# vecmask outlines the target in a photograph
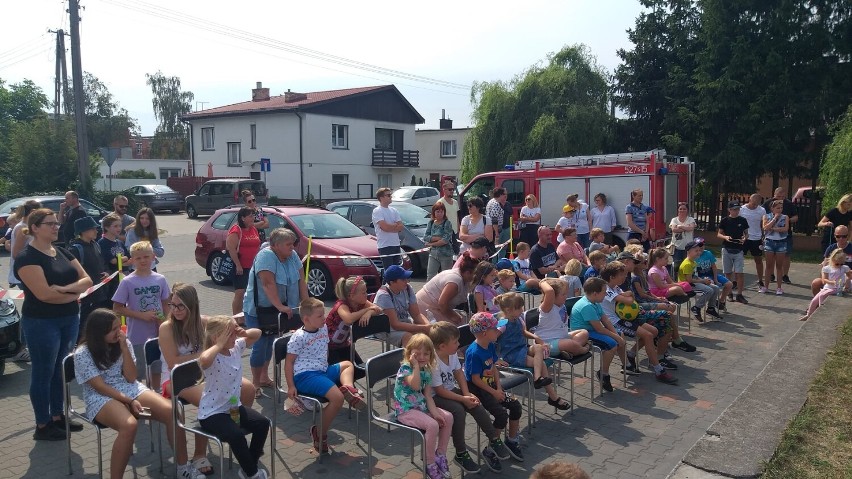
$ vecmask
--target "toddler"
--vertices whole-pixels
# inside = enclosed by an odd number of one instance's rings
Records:
[[[850,268],[845,263],[847,257],[843,250],[838,248],[833,251],[829,257],[829,264],[822,268],[821,275],[824,285],[822,289],[814,296],[805,315],[800,318],[801,321],[807,321],[816,309],[831,295],[850,290]]]
[[[494,311],[494,307],[493,300],[498,294],[492,285],[498,279],[497,271],[494,265],[487,261],[483,261],[478,264],[475,269],[472,284],[476,285],[474,291],[475,303],[477,312],[489,312]]]

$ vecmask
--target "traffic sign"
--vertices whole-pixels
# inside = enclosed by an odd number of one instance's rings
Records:
[[[267,172],[271,171],[271,162],[270,158],[261,158],[260,161],[260,171],[263,172]]]

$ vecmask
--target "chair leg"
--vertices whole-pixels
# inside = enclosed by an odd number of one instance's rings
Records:
[[[103,479],[103,467],[102,440],[102,436],[100,428],[94,425],[96,432],[97,443],[98,451],[98,462],[99,478]]]
[[[323,420],[321,410],[318,416],[318,433],[320,436],[320,450],[318,456],[318,460],[317,458],[318,463],[322,463],[322,446],[323,440],[322,436],[323,426]],[[317,404],[315,402],[314,406],[316,411]],[[322,408],[321,404],[319,407]]]
[[[574,410],[574,403],[575,399],[574,394],[574,364],[569,362],[571,371],[570,384],[570,414],[573,414]]]

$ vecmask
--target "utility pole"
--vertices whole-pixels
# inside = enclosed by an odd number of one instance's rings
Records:
[[[81,59],[79,17],[79,0],[69,0],[70,27],[72,64],[72,77],[74,88],[74,108],[76,127],[78,165],[80,188],[87,197],[91,192],[89,165],[89,158],[84,105],[84,92]]]
[[[66,64],[65,45],[65,38],[66,33],[61,29],[57,30],[47,30],[57,35],[56,42],[56,65],[55,88],[54,115],[55,122],[60,121],[60,105],[64,103],[64,114],[69,115],[71,110],[70,105],[70,97],[67,72]]]

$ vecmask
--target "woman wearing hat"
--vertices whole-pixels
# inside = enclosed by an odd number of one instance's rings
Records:
[[[98,283],[106,277],[104,259],[97,241],[98,233],[98,224],[92,217],[86,216],[74,221],[74,238],[69,245],[69,250],[80,263],[85,271],[94,283]],[[111,309],[112,303],[107,294],[109,288],[101,287],[80,301],[80,335],[84,331],[86,319],[91,312],[100,307]]]

